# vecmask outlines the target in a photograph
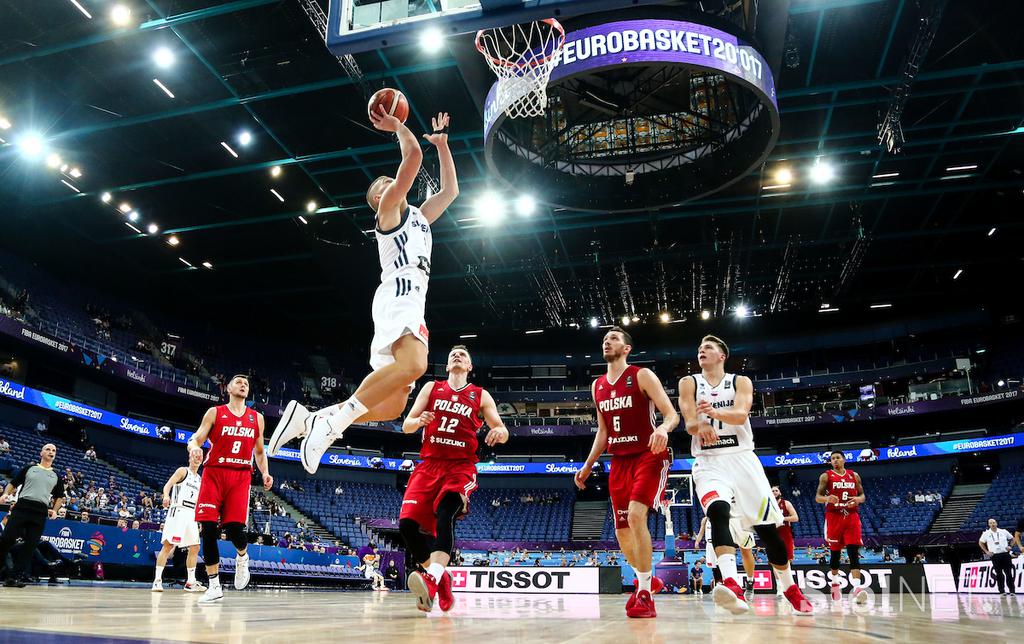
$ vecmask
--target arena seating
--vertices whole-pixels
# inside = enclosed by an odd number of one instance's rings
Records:
[[[1017,523],[1021,518],[1024,505],[1024,467],[1019,463],[1004,463],[1003,469],[995,478],[984,496],[961,526],[961,530],[981,532],[987,528],[988,518],[995,518],[1000,526],[1012,532]]]

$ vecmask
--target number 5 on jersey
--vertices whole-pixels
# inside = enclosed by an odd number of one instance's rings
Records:
[[[613,419],[613,431],[616,432],[621,432],[620,417],[618,416],[614,416]]]

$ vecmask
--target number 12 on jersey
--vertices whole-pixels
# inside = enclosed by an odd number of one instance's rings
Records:
[[[437,432],[455,433],[455,429],[458,425],[459,419],[455,417],[441,417]]]

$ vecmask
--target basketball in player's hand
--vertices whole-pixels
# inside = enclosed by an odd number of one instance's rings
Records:
[[[374,93],[370,99],[368,105],[368,115],[375,114],[381,114],[381,107],[383,107],[383,112],[389,116],[393,116],[403,123],[406,121],[409,115],[409,105],[407,99],[401,91],[390,88],[384,88]]]

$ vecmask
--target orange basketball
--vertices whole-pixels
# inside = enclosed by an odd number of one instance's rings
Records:
[[[370,99],[368,105],[368,114],[376,112],[379,113],[379,107],[383,106],[386,113],[398,118],[403,124],[407,119],[409,115],[409,105],[407,100],[403,93],[395,89],[389,88],[384,88],[374,93]]]

